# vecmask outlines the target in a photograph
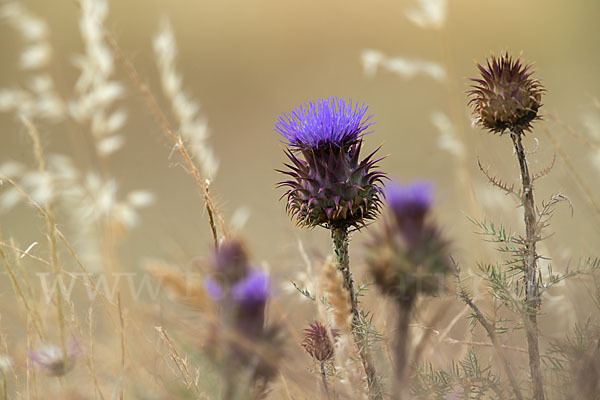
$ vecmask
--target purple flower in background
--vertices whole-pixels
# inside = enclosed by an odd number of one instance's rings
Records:
[[[270,281],[267,274],[251,265],[242,242],[238,240],[229,240],[223,242],[213,255],[210,265],[210,275],[205,278],[203,284],[205,292],[214,300],[223,316],[227,315],[225,320],[234,324],[237,329],[250,337],[257,338],[263,333],[265,308],[270,294]]]
[[[264,385],[275,376],[278,360],[282,357],[280,331],[277,326],[265,326],[265,312],[271,292],[269,276],[251,264],[245,247],[239,239],[229,239],[222,242],[214,252],[207,266],[208,275],[204,279],[203,284],[205,292],[213,301],[215,319],[211,318],[208,322],[209,327],[206,346],[217,360],[227,365],[228,383],[233,385],[241,379],[245,382],[243,389],[255,389],[255,381]],[[267,348],[269,357],[259,356],[255,348]],[[235,389],[235,397],[255,397],[243,394]],[[249,377],[248,371],[252,372]]]
[[[258,269],[252,269],[246,278],[232,286],[231,290],[233,299],[238,302],[245,305],[250,305],[267,301],[270,294],[270,284],[268,276],[262,271]]]
[[[393,182],[388,183],[385,188],[386,201],[393,214],[400,229],[407,240],[411,241],[415,240],[422,230],[425,218],[432,205],[434,188],[435,186],[432,182],[426,181],[415,181],[407,185],[403,185]]]
[[[278,118],[275,128],[288,142],[288,146],[302,150],[322,148],[332,146],[344,147],[357,142],[372,123],[369,123],[371,116],[365,117],[368,107],[363,104],[362,106],[350,99],[347,103],[342,99],[333,96],[328,99],[323,99],[309,102]]]
[[[444,278],[450,270],[448,251],[449,242],[443,238],[435,222],[428,217],[433,201],[434,183],[429,181],[415,181],[405,185],[394,182],[387,183],[385,192],[389,213],[381,231],[375,233],[369,247],[367,262],[378,286],[386,294],[403,303],[403,306],[411,305],[419,293],[433,295],[442,290]]]
[[[320,226],[331,229],[338,228],[344,229],[364,226],[366,221],[376,218],[379,212],[381,189],[379,185],[385,177],[384,173],[375,169],[381,158],[374,158],[375,150],[361,161],[360,156],[362,138],[370,124],[370,117],[364,118],[368,107],[334,97],[325,100],[313,101],[279,118],[274,128],[289,141],[286,153],[291,163],[285,165],[289,170],[279,171],[292,179],[278,183],[280,187],[288,187],[282,198],[287,197],[286,211],[295,218],[298,225],[309,227]]]
[[[75,359],[83,353],[83,349],[80,341],[74,338],[70,338],[67,344],[66,353],[66,358],[61,347],[51,345],[43,346],[35,351],[29,350],[29,358],[48,373],[50,376],[63,376],[73,368],[75,361]]]
[[[242,242],[235,240],[230,240],[222,243],[220,247],[216,250],[212,258],[211,269],[211,274],[204,279],[203,285],[206,292],[213,300],[217,300],[232,299],[236,302],[243,302],[248,301],[253,302],[262,301],[266,301],[269,295],[269,280],[267,275],[263,272],[251,266]]]
[[[241,241],[237,240],[230,240],[222,243],[214,254],[212,262],[213,272],[220,275],[225,284],[231,284],[241,279],[246,276],[249,270],[249,264],[247,254]]]
[[[270,293],[270,282],[266,273],[258,269],[252,269],[246,277],[231,287],[231,294],[237,309],[235,321],[238,330],[249,337],[259,338],[264,332],[265,309]]]
[[[204,285],[203,285],[205,290],[213,300],[218,300],[222,298],[224,294],[223,288],[221,286],[216,280],[210,277],[206,277],[204,281]]]

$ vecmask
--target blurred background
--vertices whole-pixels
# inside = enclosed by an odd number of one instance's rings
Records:
[[[108,2],[110,9],[105,25],[156,98],[175,129],[177,124],[168,99],[163,95],[152,42],[164,21],[169,20],[178,49],[176,65],[182,79],[183,92],[200,105],[198,113],[206,123],[210,136],[205,143],[213,149],[219,165],[209,187],[225,219],[245,239],[254,260],[267,266],[284,289],[306,268],[297,246],[300,240],[316,263],[330,252],[329,234],[325,229],[301,230],[285,215],[285,202],[277,200],[283,191],[274,187],[281,177],[276,171],[285,159],[282,138],[272,129],[278,116],[310,100],[337,95],[366,103],[376,125],[364,141],[367,152],[381,145],[382,169],[397,180],[429,179],[437,182],[436,217],[453,243],[453,254],[467,271],[475,268],[475,261],[494,259],[493,246],[482,243],[466,216],[505,224],[514,231],[523,232],[522,213],[515,201],[489,184],[477,166],[478,157],[491,174],[510,184],[519,184],[519,173],[510,137],[493,135],[473,126],[467,102],[468,78],[478,74],[475,62],[506,50],[535,64],[536,74],[546,88],[541,121],[525,139],[533,172],[546,168],[557,153],[555,165],[550,174],[535,183],[538,203],[559,192],[571,199],[573,214],[566,203],[558,209],[547,233],[555,233],[539,247],[557,272],[597,253],[600,236],[600,178],[600,90],[598,45],[600,2],[544,0],[485,2],[473,0],[419,2],[415,0],[373,1],[237,1],[129,0]],[[117,182],[119,194],[142,190],[153,193],[154,203],[137,211],[140,219],[119,238],[116,249],[121,270],[138,270],[145,258],[161,258],[183,265],[210,252],[212,239],[201,193],[161,130],[139,90],[131,82],[121,62],[115,61],[111,79],[121,82],[125,92],[112,106],[127,112],[127,121],[120,131],[125,140],[121,149],[100,161],[95,153],[89,126],[68,121],[57,124],[44,118],[36,122],[46,154],[68,154],[80,172],[102,171]],[[52,53],[44,70],[53,77],[56,92],[69,99],[80,75],[73,55],[85,52],[79,29],[79,6],[73,1],[26,0],[20,4],[47,23]],[[15,89],[29,87],[31,74],[22,64],[23,36],[3,18],[0,22],[0,88]],[[11,112],[0,113],[0,166],[14,161],[35,170],[36,163],[25,127]],[[3,207],[0,224],[3,237],[14,237],[23,249],[30,243],[45,241],[38,216],[28,206]],[[362,251],[369,229],[354,234],[351,252],[356,276],[363,278]],[[584,317],[590,310],[576,308],[577,297],[567,297],[566,304]],[[76,225],[65,228],[75,244],[81,245]],[[57,223],[66,225],[69,210],[62,210]]]
[[[526,1],[485,3],[464,0],[448,2],[440,23],[421,27],[408,17],[420,10],[417,1],[314,1],[292,2],[268,1],[167,1],[131,0],[111,2],[107,25],[158,98],[162,99],[151,44],[163,18],[170,19],[179,49],[177,65],[183,77],[184,91],[199,103],[211,134],[209,141],[220,163],[211,189],[226,217],[242,206],[250,212],[244,235],[257,259],[275,262],[302,237],[326,253],[328,245],[320,246],[328,232],[302,232],[292,226],[274,184],[281,179],[274,170],[284,161],[282,140],[272,128],[278,115],[310,100],[334,95],[367,103],[376,125],[366,140],[367,150],[382,144],[381,153],[389,155],[381,165],[392,177],[404,180],[427,178],[438,182],[438,211],[450,235],[458,239],[460,251],[473,236],[466,215],[480,218],[493,211],[485,207],[489,196],[510,202],[486,184],[477,166],[476,157],[507,182],[518,182],[518,173],[509,137],[498,138],[472,127],[465,93],[469,78],[478,74],[473,60],[481,62],[492,52],[509,51],[536,65],[538,77],[547,89],[542,112],[559,118],[582,135],[600,135],[600,113],[593,100],[600,95],[597,67],[600,60],[595,41],[600,32],[596,22],[600,12],[599,2]],[[157,195],[155,205],[143,211],[140,231],[127,237],[122,254],[133,264],[142,255],[158,255],[174,244],[190,255],[204,252],[211,242],[202,200],[189,176],[180,168],[161,132],[139,93],[130,83],[121,65],[116,64],[116,78],[126,85],[126,93],[120,104],[128,113],[125,148],[110,159],[110,168],[123,190],[146,189]],[[598,241],[598,216],[559,156],[552,174],[539,182],[540,199],[558,190],[571,198],[575,211],[572,219],[567,209],[557,215],[554,223],[562,229],[554,239],[575,254],[592,252]],[[22,4],[48,23],[54,52],[49,67],[61,93],[71,93],[77,75],[72,56],[82,50],[81,38],[77,30],[78,7],[75,2],[29,1]],[[83,170],[98,169],[85,145],[89,133],[80,127],[39,125],[48,152],[71,153]],[[18,60],[24,42],[10,25],[2,24],[0,38],[3,54],[0,75],[0,87],[26,86],[28,76],[20,71]],[[591,161],[599,156],[550,119],[547,126],[561,144],[590,188],[598,185],[598,169]],[[1,114],[0,160],[32,161],[31,151],[22,127],[10,114]],[[424,72],[409,77],[386,69],[383,61],[365,74],[364,50],[375,50],[385,57],[438,64],[444,75],[436,79]],[[465,151],[462,162],[439,146],[444,133],[431,120],[442,112]],[[534,170],[550,164],[554,150],[540,126],[528,137],[527,146],[535,148],[534,137],[540,140],[538,153],[531,157]],[[19,209],[1,217],[3,227],[26,240],[30,228]],[[517,230],[519,219],[507,221]],[[463,167],[465,177],[456,177]]]

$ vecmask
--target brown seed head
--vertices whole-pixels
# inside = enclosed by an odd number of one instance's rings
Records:
[[[541,106],[541,97],[544,89],[539,80],[531,77],[534,71],[531,64],[524,64],[520,58],[515,59],[507,52],[499,57],[492,55],[487,61],[487,65],[477,64],[481,74],[482,79],[471,79],[475,84],[471,86],[473,90],[467,91],[470,98],[469,105],[473,106],[473,114],[477,120],[477,124],[493,132],[503,133],[507,129],[516,133],[522,133],[531,129],[531,122],[539,118],[538,111]]]

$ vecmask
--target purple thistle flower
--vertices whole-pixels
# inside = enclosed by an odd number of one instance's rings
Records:
[[[241,279],[246,276],[249,270],[249,264],[246,252],[241,241],[235,240],[230,240],[221,244],[214,254],[212,261],[213,272],[217,273],[225,282],[223,283],[231,284]]]
[[[410,241],[416,238],[422,229],[426,215],[431,207],[435,185],[431,182],[427,181],[415,181],[407,185],[403,185],[393,182],[388,183],[385,188],[386,200],[404,236]]]
[[[431,206],[435,184],[429,181],[414,181],[406,186],[395,182],[388,183],[385,187],[385,192],[387,203],[396,215],[418,215],[427,213]]]
[[[252,269],[244,279],[232,286],[231,291],[233,299],[238,302],[245,305],[250,305],[258,303],[264,303],[268,298],[270,294],[270,284],[268,276],[262,271],[258,269]]]
[[[208,294],[213,300],[219,300],[223,298],[224,292],[223,288],[221,286],[216,280],[211,277],[206,277],[203,285],[205,290]]]
[[[415,181],[407,185],[391,182],[386,185],[385,193],[390,212],[381,231],[375,233],[369,247],[367,261],[376,283],[385,294],[392,296],[405,305],[411,305],[418,293],[431,294],[438,293],[443,286],[443,281],[450,268],[448,253],[448,243],[442,236],[435,223],[427,219],[433,200],[434,183],[428,181]]]
[[[309,227],[320,226],[328,228],[358,228],[365,225],[367,221],[377,217],[379,210],[381,189],[380,185],[386,176],[383,172],[376,170],[377,164],[382,158],[374,158],[377,149],[361,160],[360,154],[364,132],[371,124],[369,118],[363,118],[367,110],[366,106],[353,105],[352,100],[347,103],[335,97],[329,99],[313,102],[298,108],[288,115],[280,117],[274,128],[288,140],[288,148],[285,152],[291,163],[285,164],[287,171],[278,170],[291,178],[277,185],[288,188],[281,198],[287,197],[286,211],[295,218],[298,225]]]
[[[349,99],[347,103],[342,99],[333,96],[328,99],[323,99],[309,102],[278,118],[275,128],[288,142],[288,146],[302,150],[323,148],[332,145],[339,147],[345,147],[358,141],[366,133],[362,133],[373,124],[369,122],[371,116],[364,118],[367,111],[368,106],[358,104]]]
[[[231,287],[231,294],[237,309],[235,321],[238,330],[247,336],[253,338],[259,338],[264,332],[264,324],[266,303],[270,295],[270,283],[267,274],[258,269],[252,269],[246,277]]]
[[[57,346],[51,345],[43,346],[36,351],[29,350],[29,358],[47,372],[50,376],[62,376],[71,370],[74,366],[75,359],[83,353],[83,349],[80,341],[74,338],[70,338],[66,350],[66,359],[61,348]]]

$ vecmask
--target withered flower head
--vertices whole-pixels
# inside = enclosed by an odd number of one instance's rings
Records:
[[[309,355],[310,355],[318,361],[327,361],[333,358],[334,352],[334,346],[332,342],[325,326],[316,320],[315,323],[309,323],[310,328],[304,329],[304,338],[302,345]],[[339,331],[336,329],[331,329],[331,334],[334,340],[339,336]]]
[[[541,99],[544,89],[539,80],[532,78],[533,69],[531,64],[526,64],[519,58],[515,59],[507,52],[499,57],[492,55],[487,61],[486,65],[477,64],[482,79],[471,79],[475,84],[471,86],[472,90],[468,91],[470,98],[469,105],[473,106],[473,114],[478,124],[494,133],[502,133],[507,129],[515,133],[520,134],[531,129],[531,122],[539,117],[538,110],[542,106]]]
[[[308,103],[279,118],[275,128],[287,141],[286,155],[292,163],[285,164],[288,170],[280,172],[292,178],[278,184],[289,189],[280,198],[287,197],[287,212],[296,218],[298,225],[309,227],[319,226],[344,228],[361,226],[378,215],[381,191],[380,184],[385,175],[382,171],[377,170],[377,163],[382,158],[373,158],[376,150],[361,160],[360,154],[364,132],[371,124],[368,117],[364,118],[368,107],[334,97]]]

